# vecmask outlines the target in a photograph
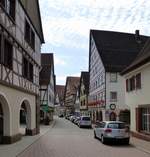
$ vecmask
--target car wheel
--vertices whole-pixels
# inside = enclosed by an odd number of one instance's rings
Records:
[[[94,132],[94,138],[97,138],[95,131]]]
[[[106,140],[103,136],[102,134],[101,139],[101,141],[104,145],[106,142]]]

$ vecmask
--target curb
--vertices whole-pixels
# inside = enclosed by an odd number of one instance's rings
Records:
[[[148,154],[150,154],[150,150],[147,149],[139,145],[138,146],[134,140],[131,140],[130,144],[134,146],[135,148]]]
[[[18,156],[20,155],[24,152],[28,150],[30,147],[31,146],[39,140],[41,139],[39,138],[41,138],[51,130],[49,129],[51,129],[55,126],[56,122],[56,120],[53,120],[51,124],[50,123],[50,128],[43,134],[42,134],[34,141],[26,147],[25,148],[25,149],[17,154],[16,157],[20,157]]]

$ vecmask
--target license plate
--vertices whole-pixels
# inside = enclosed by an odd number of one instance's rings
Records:
[[[116,136],[116,138],[120,139],[124,138],[121,136]]]

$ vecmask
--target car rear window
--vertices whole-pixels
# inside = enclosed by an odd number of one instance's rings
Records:
[[[125,128],[125,124],[123,123],[109,123],[107,127],[107,128],[118,129],[124,129]]]
[[[90,117],[82,117],[82,120],[89,121],[90,121]]]

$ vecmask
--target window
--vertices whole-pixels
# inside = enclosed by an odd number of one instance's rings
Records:
[[[150,108],[141,108],[141,112],[142,118],[141,116],[142,120],[142,128],[141,129],[146,132],[150,132]]]
[[[0,0],[0,4],[4,7],[5,7],[5,0]]]
[[[23,61],[23,71],[22,69],[23,73],[23,76],[27,79],[33,82],[33,66],[24,56]]]
[[[31,46],[34,50],[35,48],[35,35],[33,31],[31,29]]]
[[[25,23],[25,39],[29,44],[30,42],[30,26],[28,22],[26,20]]]
[[[117,82],[117,73],[110,73],[110,82]]]
[[[12,63],[13,51],[13,47],[11,43],[7,40],[5,38],[4,45],[4,62],[3,62],[5,66],[9,67],[8,68],[12,69]]]
[[[23,75],[26,79],[28,76],[28,62],[26,58],[23,58]]]
[[[133,76],[133,77],[129,79],[130,89],[128,90],[132,91],[135,90],[135,76]]]
[[[29,80],[33,81],[33,66],[30,62],[29,65]]]
[[[14,0],[0,0],[0,3],[8,14],[14,21],[15,19],[15,7],[16,1]]]
[[[110,92],[110,101],[117,101],[117,92]]]
[[[7,68],[12,69],[13,67],[12,63],[13,59],[13,46],[12,45],[7,39],[3,40],[1,34],[0,37],[0,63],[4,64]]]
[[[31,47],[34,51],[35,48],[35,35],[33,31],[30,26],[30,25],[26,19],[25,21],[25,33],[24,37],[26,41]]]
[[[0,64],[2,60],[2,46],[1,41],[2,43],[1,38],[1,34],[0,37]]]
[[[129,81],[130,80],[126,79],[126,90],[128,93],[129,89]]]
[[[140,73],[136,75],[136,89],[141,89],[141,73]]]
[[[109,123],[107,126],[107,128],[118,129],[124,129],[125,127],[125,123]]]

